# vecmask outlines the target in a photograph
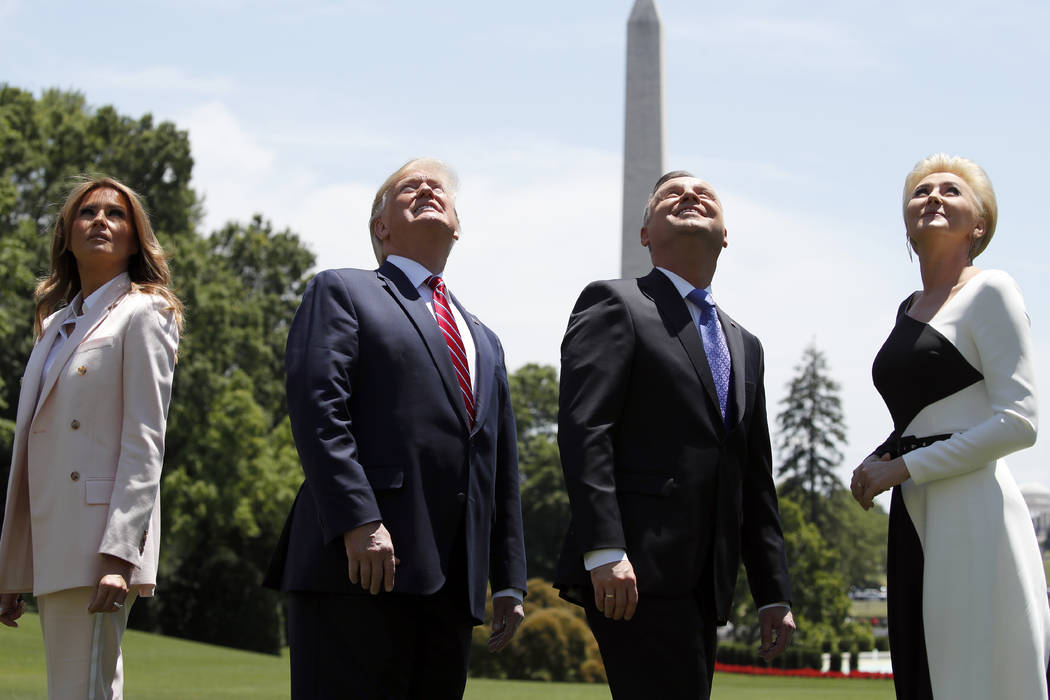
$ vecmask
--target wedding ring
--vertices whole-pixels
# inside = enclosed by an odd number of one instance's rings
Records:
[[[606,593],[604,597],[607,599],[616,597],[615,594],[610,593]]]
[[[115,601],[113,604],[115,608],[120,609],[124,607],[124,604],[120,602]]]

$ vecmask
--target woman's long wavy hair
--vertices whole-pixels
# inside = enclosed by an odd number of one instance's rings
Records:
[[[52,234],[50,256],[50,274],[38,282],[35,292],[36,305],[34,323],[35,334],[39,338],[42,333],[42,321],[62,304],[69,304],[82,288],[77,264],[69,245],[72,227],[81,203],[90,192],[100,188],[109,188],[121,193],[129,210],[130,218],[140,249],[130,257],[127,270],[134,289],[139,292],[158,295],[168,303],[168,309],[173,315],[181,333],[183,326],[183,306],[171,288],[171,275],[166,254],[153,231],[147,212],[139,196],[133,190],[117,180],[107,176],[81,176],[61,207]]]

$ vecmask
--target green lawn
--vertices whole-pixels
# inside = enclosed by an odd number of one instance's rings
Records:
[[[126,695],[133,700],[177,700],[247,698],[254,700],[282,700],[288,698],[288,668],[286,658],[244,652],[137,632],[129,631],[125,637]],[[775,696],[780,700],[805,700],[819,698],[848,700],[893,699],[892,681],[790,679],[718,674],[715,679],[714,700],[759,700]],[[39,623],[35,615],[26,613],[19,629],[0,628],[0,700],[44,700],[46,696],[43,654]],[[468,681],[466,700],[607,700],[611,697],[604,686],[597,685],[479,680]]]

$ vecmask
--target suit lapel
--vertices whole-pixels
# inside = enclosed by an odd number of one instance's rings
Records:
[[[425,345],[432,360],[441,378],[449,399],[464,425],[469,425],[468,417],[447,345],[435,319],[416,289],[397,266],[384,261],[377,271],[378,276],[395,300],[400,305],[415,327]]]
[[[490,384],[494,376],[495,364],[495,350],[477,318],[466,310],[454,295],[450,294],[452,302],[458,309],[468,327],[460,332],[470,332],[475,349],[474,388],[475,412],[475,419],[474,430],[478,429],[484,422],[485,412],[489,409]]]
[[[745,402],[746,360],[743,339],[741,330],[734,320],[718,308],[717,310],[726,339],[731,361],[731,388],[733,400],[732,407],[734,412],[733,419],[728,425],[730,429],[742,420],[745,409]]]
[[[654,301],[669,330],[676,336],[683,347],[704,389],[709,401],[708,407],[720,418],[720,410],[713,378],[700,335],[699,330],[694,324],[686,304],[672,282],[661,272],[654,269],[648,276],[639,279],[639,288]]]
[[[69,359],[79,346],[109,314],[112,309],[130,289],[130,281],[125,273],[122,279],[117,279],[78,321],[74,330],[59,350],[49,369],[37,402],[34,417],[44,403]],[[60,323],[60,319],[56,319],[52,326]]]
[[[61,323],[59,318],[65,318],[66,308],[57,313],[32,351],[24,373],[20,393],[17,414],[16,425],[26,427],[30,425],[29,421],[35,414],[39,402],[43,365],[59,331]]]

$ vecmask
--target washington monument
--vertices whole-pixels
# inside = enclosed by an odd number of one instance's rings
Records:
[[[646,275],[652,267],[648,251],[640,245],[639,234],[643,210],[652,186],[665,171],[663,65],[662,26],[654,0],[636,0],[628,20],[627,41],[622,229],[621,276],[627,278]]]

